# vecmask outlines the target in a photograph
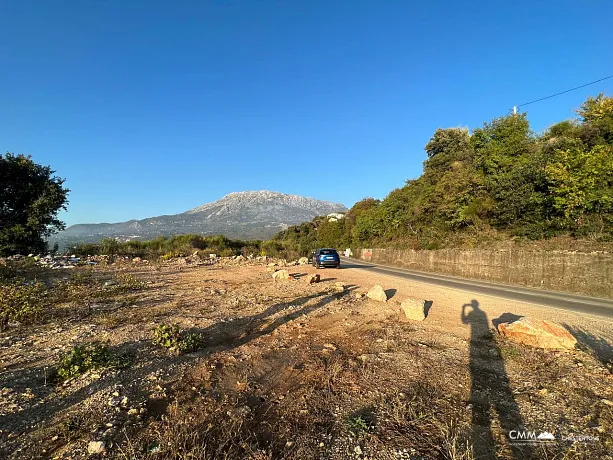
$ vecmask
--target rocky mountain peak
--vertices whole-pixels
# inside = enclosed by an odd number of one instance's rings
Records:
[[[230,238],[241,239],[265,239],[290,226],[312,220],[316,216],[328,215],[332,213],[344,213],[348,209],[342,204],[329,202],[306,197],[265,190],[229,193],[217,201],[205,204],[179,214],[153,217],[145,219],[109,224],[84,224],[74,225],[53,236],[50,240],[59,242],[63,246],[80,242],[94,242],[106,237],[113,237],[123,240],[139,238],[148,239],[160,236],[192,233],[206,235],[222,234]]]

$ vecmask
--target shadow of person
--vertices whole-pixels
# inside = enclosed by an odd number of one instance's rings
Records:
[[[493,411],[497,414],[500,426],[505,435],[509,436],[510,430],[523,430],[523,423],[519,407],[512,393],[503,360],[500,355],[500,351],[491,334],[486,313],[480,309],[478,300],[474,300],[462,306],[461,318],[463,323],[470,325],[471,329],[469,366],[471,377],[471,389],[470,402],[472,406],[472,441],[475,459],[487,459],[496,458],[497,450],[492,431]],[[521,459],[528,457],[530,453],[528,446],[521,446],[511,443],[510,447],[514,458]]]

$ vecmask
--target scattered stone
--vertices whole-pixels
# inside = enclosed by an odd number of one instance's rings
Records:
[[[384,290],[380,285],[375,285],[374,287],[370,289],[366,295],[371,299],[376,301],[383,302],[387,302],[387,295]]]
[[[357,292],[353,295],[355,295],[355,298],[359,300],[364,298],[365,296],[366,298],[366,294],[361,292]]]
[[[403,300],[401,304],[401,309],[404,313],[405,317],[410,320],[419,321],[423,321],[426,317],[425,304],[425,300],[419,300],[408,298]]]
[[[547,321],[534,319],[527,317],[521,317],[511,322],[500,323],[497,327],[498,333],[518,343],[544,349],[553,349],[570,350],[574,349],[577,340],[563,327],[555,323]]]
[[[309,263],[309,259],[306,257],[301,257],[298,261],[299,265],[308,265]]]
[[[91,454],[101,454],[106,452],[106,443],[103,441],[90,441],[88,445],[88,453]]]
[[[143,260],[139,257],[136,257],[132,259],[132,262],[137,263],[143,262],[141,261]]]
[[[312,284],[320,282],[320,275],[318,274],[311,274],[313,275],[309,275],[306,279],[308,284]]]
[[[336,282],[334,286],[334,290],[337,292],[344,292],[345,290],[345,284],[342,282]]]
[[[278,281],[289,280],[290,276],[288,271],[284,269],[283,269],[275,272],[274,272],[272,276],[274,281]]]

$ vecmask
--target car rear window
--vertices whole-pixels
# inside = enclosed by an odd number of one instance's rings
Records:
[[[320,254],[325,255],[336,255],[337,253],[337,251],[332,249],[325,249],[320,251]]]

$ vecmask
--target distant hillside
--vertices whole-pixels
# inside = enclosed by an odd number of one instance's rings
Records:
[[[263,190],[230,193],[217,201],[205,204],[180,214],[154,217],[117,223],[81,224],[71,226],[50,238],[50,244],[57,242],[62,247],[81,242],[95,242],[106,237],[114,237],[123,240],[141,238],[148,239],[163,235],[188,234],[215,235],[222,234],[233,239],[266,239],[283,229],[312,219],[316,216],[337,212],[343,212],[347,210],[344,205],[305,197]]]

